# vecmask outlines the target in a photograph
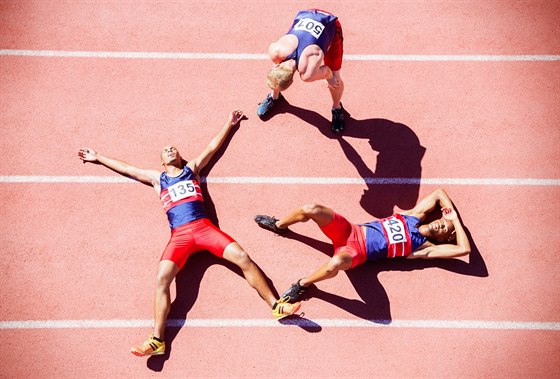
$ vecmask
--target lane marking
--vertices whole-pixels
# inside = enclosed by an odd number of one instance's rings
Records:
[[[271,319],[169,319],[166,326],[175,328],[188,327],[206,328],[239,327],[245,328],[258,327],[280,327],[286,325],[313,328],[325,327],[330,328],[375,328],[386,327],[390,328],[439,329],[476,329],[499,330],[537,330],[560,331],[560,322],[530,322],[508,321],[458,320],[360,320],[338,319],[322,319],[310,320],[302,318],[292,318],[279,321]],[[149,328],[153,326],[153,321],[136,319],[129,320],[115,319],[107,320],[40,320],[0,321],[0,330],[17,329],[80,329],[103,328]]]
[[[141,59],[162,59],[203,60],[269,60],[268,54],[238,53],[213,53],[181,52],[136,52],[114,51],[74,51],[52,50],[24,50],[2,49],[0,55],[7,56],[57,57],[96,58]],[[441,61],[445,62],[450,61],[478,62],[489,61],[507,62],[516,61],[560,61],[560,55],[415,55],[404,54],[400,55],[354,54],[347,54],[343,58],[348,61]]]
[[[471,185],[494,186],[560,186],[560,179],[545,178],[541,179],[533,178],[377,178],[373,177],[357,178],[311,177],[254,177],[242,176],[240,177],[200,177],[203,182],[214,184],[302,184],[325,185],[360,185],[371,184],[380,185],[391,184],[414,185]],[[0,183],[135,183],[134,180],[122,177],[104,176],[27,176],[9,175],[0,177]]]

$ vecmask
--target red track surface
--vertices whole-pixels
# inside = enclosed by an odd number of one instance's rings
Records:
[[[342,73],[347,88],[342,102],[352,115],[345,138],[333,138],[328,129],[330,100],[324,83],[296,84],[284,94],[291,106],[265,123],[255,116],[256,105],[266,94],[264,79],[269,61],[79,58],[0,56],[1,175],[113,175],[103,168],[80,164],[75,151],[86,145],[143,167],[157,168],[159,148],[173,142],[188,158],[202,149],[225,120],[228,111],[239,106],[248,114],[209,176],[308,177],[536,178],[560,179],[560,67],[558,62],[459,62],[345,61]],[[320,327],[236,327],[171,329],[174,338],[169,359],[144,361],[129,354],[128,349],[145,338],[150,328],[52,329],[0,329],[4,347],[1,377],[440,377],[560,377],[560,331],[531,330]],[[158,259],[170,233],[154,191],[138,184],[14,184],[1,182],[1,321],[151,319],[153,285]],[[324,283],[303,306],[306,319],[464,320],[538,322],[560,322],[560,274],[555,253],[560,247],[560,186],[454,185],[446,186],[477,246],[469,262],[396,262],[363,266]],[[286,31],[299,3],[227,2],[158,3],[0,2],[0,49],[87,51],[265,53],[269,43]],[[559,2],[343,2],[313,3],[338,15],[345,31],[345,54],[540,55],[560,53]],[[300,241],[276,237],[257,228],[251,217],[259,212],[281,216],[306,201],[317,201],[331,206],[357,223],[388,214],[394,207],[407,208],[437,187],[430,185],[414,186],[223,184],[207,185],[222,228],[239,241],[280,291],[325,260],[325,254]],[[269,319],[269,310],[239,275],[205,253],[193,257],[178,278],[178,298],[171,317],[181,319]],[[408,159],[409,171],[392,166],[395,133],[424,156]],[[304,224],[293,230],[324,242],[324,238],[314,225]]]

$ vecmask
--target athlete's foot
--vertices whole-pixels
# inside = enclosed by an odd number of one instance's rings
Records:
[[[278,234],[285,234],[288,230],[288,228],[280,228],[276,225],[279,220],[274,217],[269,216],[265,215],[257,215],[254,217],[254,221],[261,227],[268,230]]]
[[[165,352],[165,342],[155,338],[152,334],[141,346],[132,348],[131,351],[134,355],[142,357],[142,356],[163,355]]]
[[[341,102],[340,107],[340,108],[331,110],[332,114],[332,118],[331,129],[335,134],[341,134],[344,132],[345,126],[345,114],[344,116],[345,111]]]
[[[268,94],[266,98],[258,105],[257,112],[258,117],[262,119],[267,116],[271,114],[271,111],[273,107],[283,99],[283,97],[281,93],[280,93],[278,98],[274,99],[271,94]]]
[[[293,303],[297,302],[302,295],[308,290],[308,287],[303,287],[300,283],[302,279],[301,279],[297,281],[298,282],[292,284],[290,288],[283,293],[278,301],[278,303]]]
[[[278,303],[278,302],[273,305],[272,312],[273,317],[279,320],[291,315],[295,314],[300,308],[301,306],[301,302],[293,303],[295,304],[285,303]]]

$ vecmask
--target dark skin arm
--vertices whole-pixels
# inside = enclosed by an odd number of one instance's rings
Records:
[[[471,249],[469,241],[465,231],[454,209],[452,201],[444,189],[438,189],[426,197],[416,205],[413,209],[401,212],[401,214],[417,217],[420,221],[424,221],[427,215],[436,209],[436,207],[440,207],[443,214],[443,218],[452,222],[455,232],[455,244],[451,243],[449,240],[442,244],[435,245],[430,242],[427,242],[414,252],[408,256],[409,259],[422,258],[422,259],[445,258],[454,258],[469,255]]]

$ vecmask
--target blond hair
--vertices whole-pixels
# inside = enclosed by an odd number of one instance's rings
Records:
[[[289,68],[284,65],[279,65],[272,68],[267,75],[268,85],[271,89],[276,89],[280,91],[283,91],[289,88],[293,81],[294,70]]]

